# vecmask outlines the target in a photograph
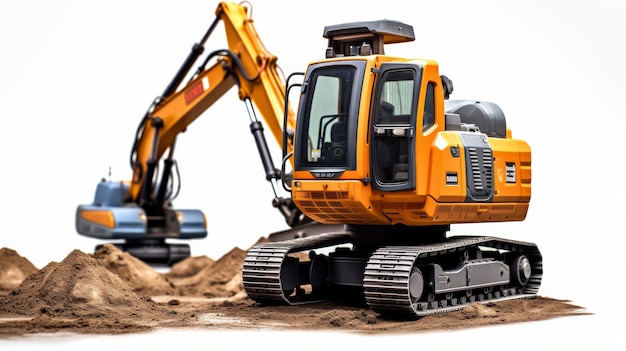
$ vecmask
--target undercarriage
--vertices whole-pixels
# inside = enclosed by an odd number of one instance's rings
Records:
[[[157,266],[161,265],[170,266],[180,261],[189,257],[191,252],[189,244],[180,244],[168,243],[164,238],[157,238],[159,239],[128,240],[118,243],[110,243],[122,251],[127,252],[133,256],[149,264]],[[100,244],[95,247],[96,252],[105,244]]]
[[[248,296],[258,303],[269,305],[285,304],[294,305],[329,300],[342,300],[351,304],[362,303],[382,315],[417,318],[434,313],[458,310],[471,303],[533,297],[539,289],[543,270],[541,254],[535,244],[487,236],[458,236],[446,237],[446,227],[413,228],[379,227],[374,230],[347,225],[345,230],[277,242],[259,244],[250,249],[243,266],[243,284]]]

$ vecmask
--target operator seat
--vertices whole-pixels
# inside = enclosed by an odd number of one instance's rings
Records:
[[[330,142],[325,143],[325,154],[327,155],[326,159],[334,164],[339,164],[344,163],[346,159],[347,135],[347,122],[343,120],[340,116],[335,123],[331,125],[330,136]]]
[[[331,126],[331,142],[335,143],[336,142],[341,142],[346,141],[346,136],[347,130],[346,123],[343,121],[339,120]]]
[[[381,170],[386,181],[395,182],[400,182],[407,181],[409,176],[408,163],[408,154],[407,156],[408,146],[407,141],[401,139],[391,138],[381,142],[378,155]],[[387,101],[381,101],[379,108],[379,118],[378,123],[385,124],[403,124],[408,123],[409,115],[395,115],[395,106]]]
[[[387,123],[391,122],[394,115],[394,111],[395,109],[394,105],[386,101],[381,101],[380,104],[380,117],[379,122],[382,123]]]

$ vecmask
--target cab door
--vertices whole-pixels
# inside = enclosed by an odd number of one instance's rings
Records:
[[[371,170],[373,178],[372,188],[383,191],[391,191],[410,190],[415,188],[415,130],[419,92],[422,69],[418,65],[402,63],[386,63],[381,65],[375,92],[372,114],[371,157]]]

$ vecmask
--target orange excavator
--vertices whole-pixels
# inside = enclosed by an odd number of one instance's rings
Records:
[[[199,210],[175,209],[172,204],[178,182],[174,154],[176,138],[230,89],[237,86],[239,99],[248,105],[252,121],[250,125],[267,178],[277,195],[271,202],[284,216],[289,229],[268,235],[269,242],[255,245],[249,250],[242,269],[244,287],[249,297],[261,304],[303,304],[329,299],[361,300],[380,314],[416,317],[459,309],[471,302],[534,297],[542,281],[542,258],[536,244],[488,236],[448,236],[451,224],[520,221],[525,220],[531,196],[531,149],[525,141],[513,138],[502,110],[493,102],[472,100],[450,100],[452,81],[440,73],[436,60],[387,56],[384,46],[415,40],[412,26],[392,20],[356,22],[326,26],[322,35],[329,41],[322,58],[309,63],[304,72],[282,77],[276,57],[265,48],[251,20],[249,3],[220,2],[216,11],[216,18],[200,41],[196,44],[168,87],[152,104],[139,124],[130,159],[133,175],[131,181],[100,181],[93,204],[77,206],[76,227],[80,235],[109,240],[124,240],[117,246],[148,262],[174,263],[190,255],[188,245],[167,243],[169,238],[186,239],[203,238],[207,235],[205,215]],[[228,47],[204,54],[204,44],[220,22],[224,25]],[[256,118],[257,109],[283,152],[279,168],[274,165],[261,122]],[[292,89],[300,93],[296,106],[290,100]],[[279,196],[279,191],[291,194],[287,197]]]

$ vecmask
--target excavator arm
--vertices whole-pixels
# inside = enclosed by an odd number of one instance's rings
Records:
[[[286,98],[286,81],[279,73],[276,58],[264,46],[249,15],[250,8],[240,4],[221,2],[216,9],[216,17],[200,42],[194,44],[190,53],[177,73],[161,95],[155,99],[138,126],[130,157],[133,174],[130,182],[101,181],[98,185],[94,202],[88,205],[79,205],[76,216],[76,227],[79,234],[102,239],[121,239],[125,241],[117,246],[148,262],[171,264],[189,256],[189,245],[168,244],[164,241],[169,238],[182,239],[202,238],[207,235],[205,214],[198,210],[174,210],[170,202],[177,192],[172,190],[175,146],[178,136],[234,86],[238,87],[238,97],[251,107],[251,131],[256,141],[268,181],[279,181],[283,172],[274,167],[264,135],[263,125],[256,119],[254,107],[256,106],[274,138],[287,154],[292,151],[291,139],[286,136],[295,128],[295,115]],[[289,199],[276,196],[272,203],[285,217],[290,226],[310,222]],[[224,26],[228,48],[211,51],[203,56],[206,42],[220,23]]]
[[[232,3],[219,3],[216,13],[216,20],[209,30],[209,35],[220,20],[224,25],[229,48],[211,52],[188,83],[170,95],[157,102],[141,123],[131,158],[133,170],[133,179],[129,191],[130,198],[137,203],[147,203],[151,194],[151,169],[167,150],[173,148],[177,138],[188,126],[208,109],[236,84],[239,90],[238,95],[241,100],[250,100],[256,105],[273,136],[280,145],[282,141],[283,131],[283,117],[285,113],[285,82],[278,73],[277,58],[266,50],[253,25],[253,20],[249,18],[246,7]],[[288,129],[293,130],[295,124],[294,111],[287,105],[286,120]],[[208,60],[217,58],[217,62],[205,69]],[[290,142],[287,146],[287,152],[292,151]],[[170,86],[177,85],[175,81]]]

